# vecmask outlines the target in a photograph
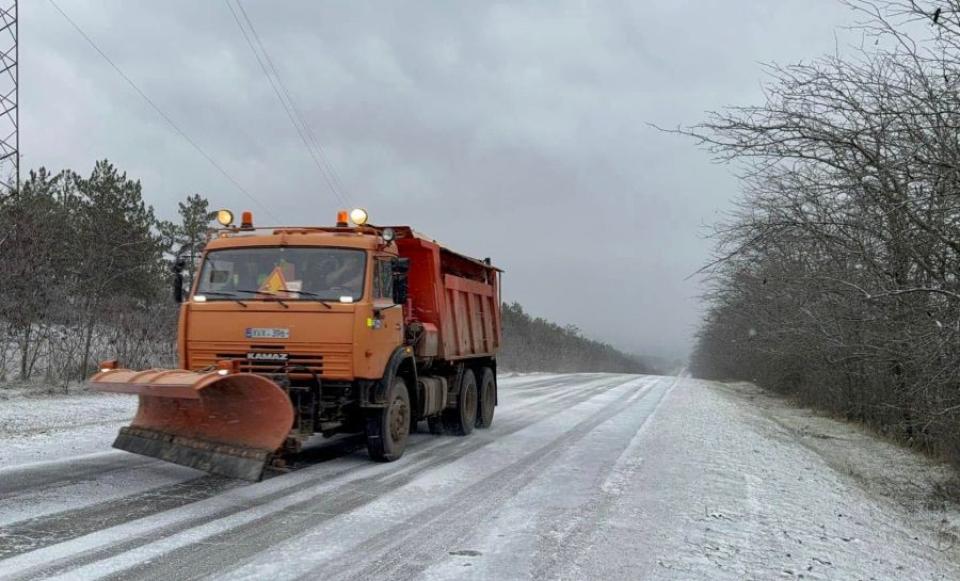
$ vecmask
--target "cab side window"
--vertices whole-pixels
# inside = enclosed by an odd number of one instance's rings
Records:
[[[385,258],[378,258],[375,263],[374,279],[373,283],[373,299],[393,299],[393,277],[392,260]]]

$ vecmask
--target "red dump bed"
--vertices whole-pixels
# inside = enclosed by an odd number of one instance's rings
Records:
[[[410,299],[409,320],[424,324],[424,336],[417,341],[416,354],[448,360],[494,355],[500,347],[501,334],[499,270],[486,262],[473,259],[454,252],[404,227],[398,227],[396,241],[400,256],[409,258],[408,295]]]

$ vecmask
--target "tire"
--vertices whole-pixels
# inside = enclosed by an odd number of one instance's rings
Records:
[[[373,410],[367,415],[365,428],[367,449],[370,456],[374,460],[387,462],[397,460],[402,456],[406,446],[411,424],[410,418],[411,410],[409,395],[404,380],[398,377],[394,381],[389,390],[386,398],[387,404],[385,408]]]
[[[443,420],[446,430],[457,435],[468,435],[473,431],[476,421],[478,403],[476,378],[472,370],[467,369],[463,373],[460,383],[456,408],[444,411]]]
[[[496,385],[495,376],[493,370],[488,367],[483,367],[481,373],[481,379],[478,388],[478,406],[475,427],[481,429],[487,429],[492,425],[496,401]]]

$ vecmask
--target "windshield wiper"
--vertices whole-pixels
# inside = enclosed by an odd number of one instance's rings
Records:
[[[328,303],[326,299],[320,298],[322,295],[308,291],[299,291],[287,290],[281,292],[294,293],[308,296],[314,298],[328,309],[332,309],[332,306]],[[290,308],[278,297],[276,297],[276,291],[269,291],[245,289],[235,289],[239,292],[244,292],[254,294],[261,294],[273,297],[273,300],[275,300],[285,307]]]
[[[208,295],[228,297],[230,298],[242,306],[246,308],[247,304],[235,297],[234,293],[229,292],[215,291],[201,291],[195,294],[204,295]]]
[[[289,305],[283,301],[280,297],[278,297],[276,292],[267,290],[236,289],[237,292],[241,292],[271,296],[273,300],[279,303],[283,307],[288,309]]]
[[[323,297],[320,294],[308,291],[304,291],[287,291],[290,292],[295,292],[299,294],[308,296],[316,299],[317,302],[319,302],[329,309],[332,309],[332,306],[324,299],[319,297]]]

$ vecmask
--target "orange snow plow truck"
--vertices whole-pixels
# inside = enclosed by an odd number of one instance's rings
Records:
[[[425,419],[432,433],[450,432],[462,435],[491,425],[497,399],[496,356],[501,340],[499,271],[487,260],[476,260],[452,251],[405,226],[381,227],[368,224],[365,210],[339,213],[335,227],[255,227],[248,211],[237,227],[229,210],[218,212],[219,227],[207,243],[192,288],[185,294],[182,262],[175,270],[174,296],[180,305],[178,332],[179,369],[128,370],[115,361],[104,361],[89,383],[97,391],[138,394],[140,406],[130,426],[121,429],[114,447],[219,474],[256,481],[268,466],[283,467],[284,457],[297,453],[310,436],[364,433],[369,454],[376,460],[393,461],[403,454],[410,431]]]

